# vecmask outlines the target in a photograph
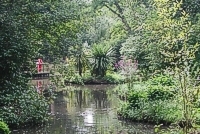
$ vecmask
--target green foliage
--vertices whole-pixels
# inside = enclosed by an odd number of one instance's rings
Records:
[[[158,74],[154,76],[152,77],[154,78],[150,78],[147,82],[148,96],[148,98],[150,101],[155,100],[167,100],[175,96],[177,92],[175,89],[176,89],[175,86],[177,84],[175,80],[172,76],[168,75]]]
[[[130,118],[129,117],[129,113],[128,115],[129,109],[129,104],[125,102],[121,102],[120,105],[120,107],[118,109],[117,114],[122,117],[126,119]]]
[[[148,97],[149,101],[158,100],[167,100],[175,96],[175,95],[171,90],[171,89],[165,86],[166,87],[164,87],[160,85],[151,85],[153,86],[148,86]]]
[[[165,29],[157,33],[155,30],[155,34],[158,34],[162,37],[158,41],[162,46],[160,50],[160,54],[165,62],[170,64],[169,68],[177,78],[178,82],[177,86],[181,93],[180,95],[183,113],[182,114],[181,125],[179,125],[182,129],[183,134],[187,134],[191,131],[192,125],[195,121],[194,117],[196,117],[196,113],[194,109],[195,105],[194,101],[190,101],[197,97],[199,91],[197,87],[195,87],[193,78],[192,73],[198,73],[198,68],[197,71],[192,69],[195,64],[195,53],[197,52],[199,45],[197,42],[191,42],[191,38],[195,35],[189,33],[194,29],[190,16],[182,7],[182,1],[178,2],[179,1],[165,1],[155,1],[157,11],[160,21],[157,21],[157,25],[150,26],[154,29],[165,26]],[[176,15],[181,12],[178,17]]]
[[[103,77],[103,79],[109,83],[113,83],[118,84],[123,83],[125,79],[124,80],[123,76],[120,75],[120,74],[112,72],[113,73],[107,73],[106,76]]]
[[[77,34],[81,29],[82,31],[83,24],[81,20],[81,15],[83,15],[85,11],[80,9],[80,7],[84,9],[85,5],[83,2],[79,1],[80,2],[70,1],[59,1],[55,1],[39,3],[39,5],[44,6],[44,8],[47,8],[47,11],[42,14],[41,18],[38,18],[42,20],[41,21],[39,26],[38,28],[36,24],[36,35],[33,36],[39,37],[40,42],[39,49],[38,53],[42,54],[46,60],[47,59],[50,62],[55,61],[55,59],[62,58],[63,57],[68,55],[68,53],[69,47],[77,43]],[[55,58],[54,60],[53,58],[54,56]]]
[[[42,51],[41,48],[46,47],[42,44],[48,42],[52,51],[48,52],[51,54],[54,53],[55,55],[56,50],[60,50],[63,48],[57,44],[60,40],[62,36],[67,35],[74,37],[77,29],[73,24],[72,19],[78,18],[78,15],[75,15],[80,8],[78,7],[76,2],[66,1],[43,1],[31,0],[29,1],[25,0],[9,1],[7,0],[0,3],[1,8],[0,33],[0,68],[1,72],[0,79],[0,116],[6,123],[11,124],[18,125],[29,122],[34,122],[39,123],[47,119],[47,102],[43,96],[38,95],[33,89],[28,86],[28,81],[27,77],[23,73],[22,66],[26,65],[30,68],[32,68],[32,59],[37,58],[33,56],[35,56]]]
[[[152,121],[157,124],[161,124],[162,123],[168,125],[176,122],[182,118],[181,112],[181,105],[176,101],[178,100],[167,100],[163,101],[157,100],[158,101],[154,101],[147,103],[143,110],[147,110],[145,114],[146,114],[146,118],[151,121]]]
[[[109,84],[119,84],[124,82],[124,80],[121,75],[120,75],[116,73],[109,73],[105,75],[107,76],[101,77],[96,77],[90,76],[90,75],[86,73],[87,74],[85,74],[82,76],[81,76],[77,74],[75,74],[72,78],[71,76],[70,82],[83,85],[83,84],[87,83],[85,84],[102,84],[100,83]]]
[[[147,93],[144,91],[133,91],[135,90],[131,91],[128,95],[127,100],[129,104],[131,110],[131,108],[136,108],[136,109],[140,108],[141,104],[142,106],[145,101],[146,103],[147,97]]]
[[[146,83],[148,84],[143,83],[137,84],[132,84],[132,87],[126,86],[121,87],[123,88],[117,89],[117,92],[120,98],[126,98],[124,99],[120,99],[123,101],[122,102],[119,109],[118,110],[118,114],[124,118],[126,118],[135,121],[147,122],[154,123],[158,123],[169,124],[174,123],[182,118],[181,111],[181,105],[177,93],[174,93],[174,87],[172,86],[164,86],[160,84],[167,84],[162,81],[161,82],[158,78],[155,86],[155,80],[153,81],[154,85],[150,85],[151,82]]]
[[[196,21],[197,14],[199,14],[200,12],[199,8],[200,4],[200,1],[198,0],[182,0],[182,4],[183,3],[181,6],[187,13],[191,15],[192,21]]]
[[[15,93],[14,94],[10,94],[9,92],[5,90],[1,90],[0,93],[1,96],[0,101],[1,102],[0,104],[2,107],[0,110],[0,116],[3,120],[4,121],[9,124],[17,125],[29,123],[40,123],[46,121],[48,118],[47,109],[48,111],[48,104],[44,97],[36,92],[36,89],[30,87],[25,90],[23,90],[15,89]]]
[[[144,101],[143,103],[139,102],[138,104],[140,104],[139,107],[135,108],[132,108],[129,103],[122,103],[119,109],[118,108],[118,113],[121,117],[134,121],[147,122],[157,124],[163,124],[168,125],[172,123],[174,123],[178,121],[182,118],[181,113],[181,105],[175,101],[173,100],[167,100],[163,101],[161,100],[157,100],[155,101]]]
[[[169,75],[158,74],[156,75],[152,78],[151,77],[147,83],[150,85],[154,85],[169,86],[173,86],[177,83],[176,82],[173,77]]]
[[[79,74],[75,74],[71,79],[70,81],[74,82],[75,83],[83,85],[84,84],[83,79]]]
[[[135,29],[135,32],[130,34],[126,41],[122,44],[121,53],[122,55],[131,56],[137,59],[139,64],[138,66],[141,71],[148,77],[148,73],[152,73],[156,70],[162,71],[168,67],[174,67],[174,63],[180,59],[181,55],[181,49],[184,43],[187,43],[189,47],[194,46],[199,40],[198,36],[200,32],[199,31],[199,25],[198,23],[199,19],[198,14],[199,10],[197,8],[199,4],[199,0],[195,1],[191,0],[186,0],[180,1],[170,0],[160,1],[154,0],[156,1],[149,1],[149,8],[148,13],[144,13],[144,17],[141,18],[143,23],[139,23],[139,27]],[[199,49],[195,54],[196,56],[195,61],[199,63]],[[140,9],[144,9],[141,6]],[[171,60],[167,60],[168,57]],[[190,62],[193,64],[195,62]],[[142,11],[139,12],[142,13]]]
[[[109,66],[112,66],[114,59],[114,51],[113,47],[108,44],[94,44],[91,49],[91,54],[90,58],[93,58],[91,59],[92,69],[92,74],[96,76],[99,76],[104,77],[106,74],[107,69],[108,71]]]
[[[0,122],[0,134],[10,134],[10,132],[9,128],[7,124],[1,121]]]
[[[126,17],[124,16],[125,12],[123,12],[123,6],[120,4],[125,4],[123,3],[122,2],[117,0],[118,1],[111,1],[105,0],[107,1],[99,0],[93,0],[92,3],[92,4],[95,10],[96,9],[103,9],[101,8],[106,7],[108,10],[109,11],[113,13],[115,15],[117,15],[123,24],[124,25],[124,29],[129,32],[131,31],[131,28],[129,23],[128,22]]]
[[[69,52],[68,56],[69,55],[71,59],[74,59],[75,65],[78,71],[80,76],[82,76],[82,73],[84,73],[88,67],[89,62],[87,58],[87,55],[89,54],[87,54],[89,50],[88,50],[87,46],[81,45],[83,44],[77,44],[79,45],[74,45],[69,48]]]

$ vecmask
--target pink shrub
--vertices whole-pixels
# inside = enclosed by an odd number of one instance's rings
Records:
[[[131,75],[135,73],[137,71],[138,67],[138,61],[137,60],[127,59],[126,60],[123,56],[122,60],[118,61],[115,65],[115,68],[121,72],[122,74],[127,75]]]

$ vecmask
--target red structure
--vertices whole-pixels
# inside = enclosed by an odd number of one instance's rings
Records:
[[[41,72],[42,70],[42,63],[43,63],[42,59],[39,58],[36,64],[37,64],[37,68],[38,72]]]

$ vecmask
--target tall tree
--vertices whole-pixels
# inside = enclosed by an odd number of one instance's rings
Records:
[[[109,10],[120,18],[124,25],[125,29],[129,32],[131,31],[131,28],[127,21],[126,17],[124,15],[124,9],[123,4],[122,6],[120,2],[119,4],[119,0],[104,1],[102,0],[93,0],[94,7],[97,8],[105,7],[109,9]]]
[[[74,12],[79,10],[77,2],[73,2],[69,0],[65,1],[27,0],[5,0],[0,2],[0,13],[1,18],[0,23],[0,66],[1,73],[0,78],[0,121],[2,119],[8,123],[23,123],[31,121],[38,122],[44,119],[47,115],[47,104],[42,97],[38,96],[38,94],[33,90],[31,90],[28,84],[28,80],[23,74],[22,70],[22,65],[30,61],[38,51],[40,48],[44,39],[54,41],[56,37],[57,33],[59,33],[59,37],[62,33],[66,33],[69,28],[63,27],[71,21],[76,18],[78,18],[78,13],[76,16]],[[53,48],[55,45],[53,42],[52,44]]]
[[[133,32],[136,27],[135,28],[136,23],[139,23],[136,20],[140,19],[138,18],[143,18],[145,13],[147,13],[148,5],[148,1],[146,0],[139,1],[135,0],[126,0],[122,1],[118,0],[93,0],[93,3],[94,9],[104,9],[106,8],[112,13],[119,19],[120,19],[124,26],[124,29],[129,33]],[[142,23],[140,22],[139,22],[140,24]],[[141,8],[138,8],[139,7]]]

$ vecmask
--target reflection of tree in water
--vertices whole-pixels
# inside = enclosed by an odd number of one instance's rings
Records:
[[[66,95],[67,97],[69,96],[69,92],[63,91],[59,91],[61,92],[56,92],[57,97],[55,98],[53,103],[50,105],[51,113],[55,115],[51,116],[51,120],[49,120],[48,125],[49,126],[48,129],[51,133],[63,134],[68,133],[68,134],[72,134],[74,133],[74,129],[72,128],[73,124],[72,120],[71,119],[71,115],[70,117],[67,110],[67,106]]]
[[[73,91],[75,92],[75,96],[77,104],[78,104],[79,108],[82,108],[84,106],[89,106],[89,103],[95,102],[95,107],[98,108],[107,108],[107,96],[106,91],[102,90],[91,90],[90,94],[88,94],[83,90],[79,90],[81,91]],[[89,101],[87,103],[87,99],[88,97]],[[93,100],[94,98],[94,102]]]
[[[75,95],[77,103],[80,108],[82,108],[82,105],[83,101],[82,103],[83,99],[83,91],[81,90],[77,91],[75,91]]]
[[[106,108],[108,107],[108,103],[110,98],[111,97],[109,93],[108,94],[106,88],[110,89],[114,87],[110,86],[108,86],[100,85],[96,86],[92,85],[82,86],[75,87],[75,86],[70,87],[71,91],[70,90],[68,91],[70,104],[75,105],[75,107],[80,108],[84,108],[89,106],[89,107],[94,104],[95,106],[95,108]]]
[[[107,108],[108,104],[107,99],[107,95],[105,90],[92,90],[91,93],[92,97],[93,96],[95,103],[96,108]]]
[[[81,108],[87,105],[86,101],[89,95],[87,94],[85,90],[75,90],[77,91],[73,91],[75,92],[75,96],[77,104],[78,104],[79,108]]]
[[[54,105],[54,110],[55,108],[54,114],[55,112],[62,113],[66,113],[67,112],[66,109],[66,105],[67,107],[66,103],[68,102],[66,102],[64,97],[66,93],[63,91],[55,93],[57,94],[56,100],[55,98],[54,101],[52,104]]]

